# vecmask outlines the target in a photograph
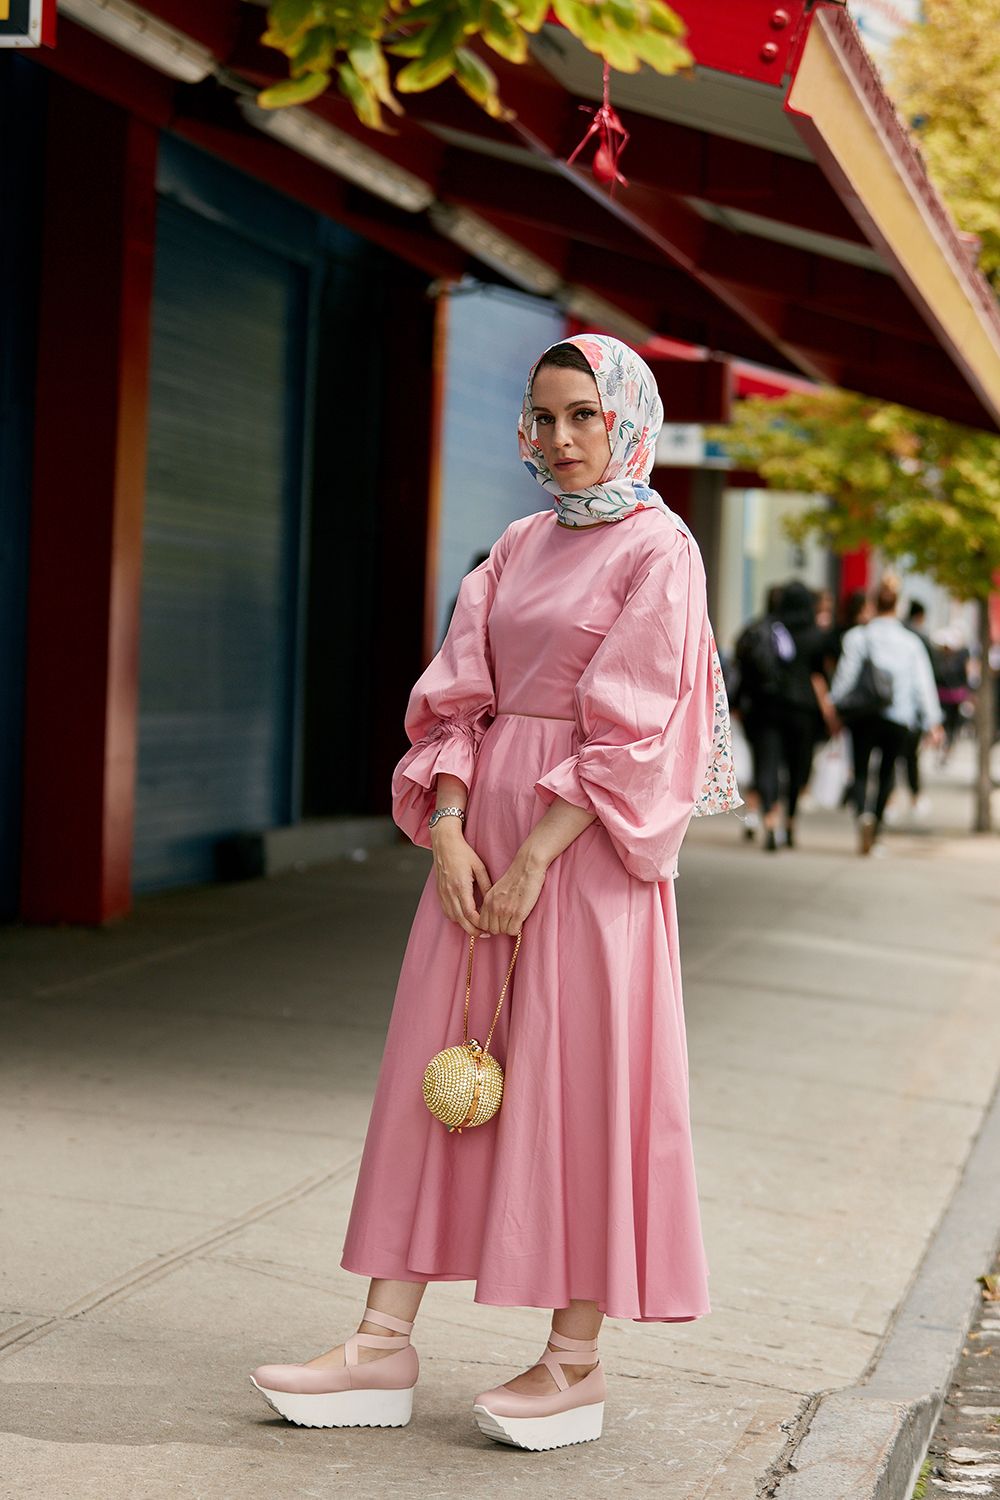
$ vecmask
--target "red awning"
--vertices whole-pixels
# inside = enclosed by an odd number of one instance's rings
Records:
[[[605,326],[640,344],[661,339],[660,358],[695,360],[725,356],[800,379],[823,380],[994,430],[1000,427],[1000,316],[995,299],[937,194],[842,4],[824,0],[677,0],[697,63],[690,77],[612,74],[613,100],[632,136],[622,164],[630,185],[611,196],[583,163],[566,164],[601,90],[601,63],[563,28],[548,24],[534,41],[529,65],[499,67],[503,98],[517,113],[509,125],[490,120],[452,84],[408,99],[398,135],[367,132],[334,92],[297,114],[325,125],[334,147],[321,165],[300,131],[293,146],[273,139],[240,110],[232,85],[241,79],[258,86],[283,74],[283,58],[260,45],[261,9],[238,0],[150,0],[149,11],[213,53],[220,71],[197,86],[172,82],[110,42],[63,20],[57,52],[43,60],[205,146],[443,277],[484,269],[561,301],[575,317]]]

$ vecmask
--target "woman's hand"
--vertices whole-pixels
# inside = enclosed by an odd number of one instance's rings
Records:
[[[505,873],[486,892],[479,915],[479,927],[482,935],[503,933],[514,935],[520,932],[523,924],[537,902],[544,884],[547,865],[519,852]]]
[[[450,817],[441,820],[430,833],[438,894],[443,911],[447,919],[460,925],[467,934],[483,935],[480,916],[475,903],[475,885],[477,881],[484,896],[492,884],[486,866],[466,840],[459,819]]]
[[[830,737],[835,737],[844,728],[835,705],[828,698],[822,707],[823,719]]]

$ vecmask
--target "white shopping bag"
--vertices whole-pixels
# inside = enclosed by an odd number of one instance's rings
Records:
[[[840,732],[829,740],[816,755],[810,789],[812,799],[817,806],[835,811],[840,806],[851,775],[850,748],[847,733]]]
[[[732,722],[732,752],[735,775],[739,785],[744,788],[753,786],[753,769],[751,753],[741,721],[737,719]]]

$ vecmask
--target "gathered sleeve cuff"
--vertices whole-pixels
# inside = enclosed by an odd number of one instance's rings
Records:
[[[392,778],[393,819],[416,845],[431,847],[428,819],[437,803],[435,779],[438,774],[450,774],[461,780],[467,789],[471,787],[478,745],[490,720],[485,710],[481,714],[437,720],[427,733],[416,740],[398,763]]]
[[[398,827],[418,846],[432,847],[427,821],[437,802],[435,780],[438,774],[454,774],[471,790],[478,746],[496,711],[495,689],[487,629],[488,617],[509,544],[506,531],[494,546],[487,559],[463,579],[448,630],[440,649],[411,690],[404,725],[411,746],[399,761],[392,775],[392,816]]]
[[[660,881],[676,876],[679,849],[691,817],[705,796],[717,724],[717,655],[708,617],[704,569],[695,543],[680,529],[636,577],[621,613],[580,678],[575,695],[580,741],[579,749],[534,783],[537,795],[548,805],[557,796],[597,815],[627,871],[641,880]]]

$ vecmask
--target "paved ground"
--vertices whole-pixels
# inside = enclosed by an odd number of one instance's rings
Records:
[[[884,860],[857,860],[843,819],[819,813],[804,821],[799,850],[769,855],[743,844],[732,819],[695,823],[682,857],[681,908],[696,1149],[714,1312],[691,1326],[608,1324],[601,1343],[611,1379],[605,1438],[598,1444],[537,1456],[494,1446],[470,1424],[469,1398],[535,1358],[548,1323],[543,1312],[476,1307],[468,1283],[431,1287],[417,1328],[424,1369],[414,1420],[406,1430],[328,1432],[293,1429],[273,1418],[245,1378],[258,1361],[307,1358],[354,1327],[363,1284],[337,1265],[392,989],[428,857],[406,845],[308,874],[153,897],[114,929],[0,933],[0,1013],[4,1037],[0,1118],[0,1382],[0,1493],[24,1500],[265,1500],[332,1495],[465,1498],[491,1483],[531,1497],[657,1494],[667,1500],[754,1500],[820,1392],[856,1382],[876,1352],[956,1183],[1000,1073],[996,900],[1000,839],[966,839],[970,796],[944,784],[935,788],[935,831],[897,833]]]

